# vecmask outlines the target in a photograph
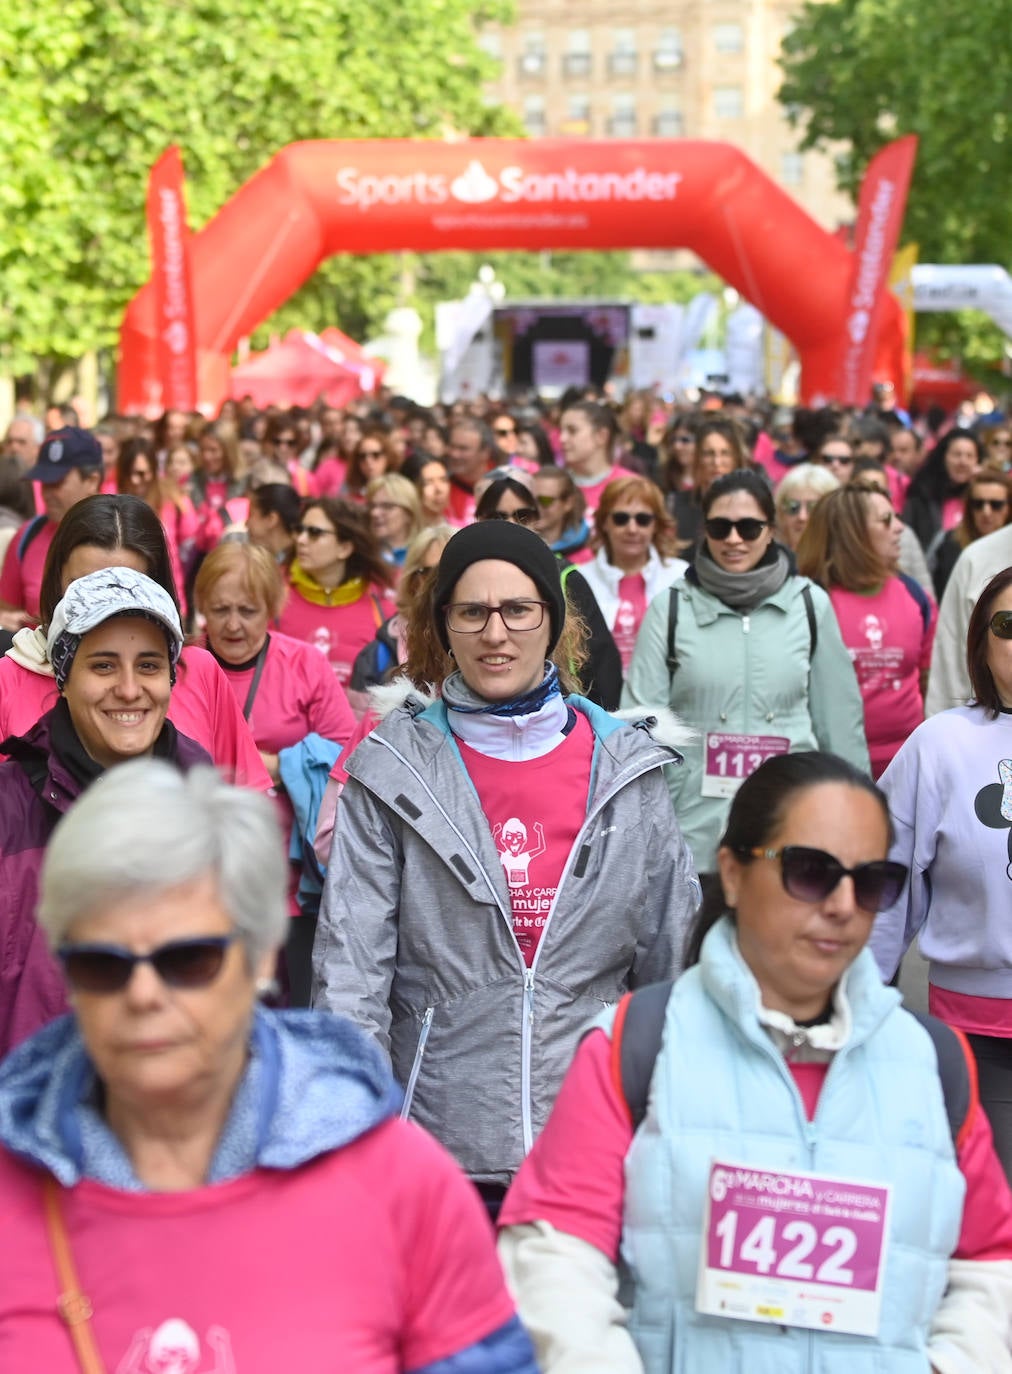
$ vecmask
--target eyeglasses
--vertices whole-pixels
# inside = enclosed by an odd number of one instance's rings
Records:
[[[101,994],[109,994],[126,989],[137,964],[150,963],[165,986],[182,989],[193,989],[207,986],[217,978],[223,966],[226,950],[238,937],[234,934],[170,941],[143,955],[114,944],[90,943],[66,943],[56,951],[70,985],[76,990]]]
[[[296,536],[304,535],[314,542],[327,535],[333,534],[336,538],[336,531],[322,527],[318,527],[301,523],[295,526],[295,532]]]
[[[275,440],[276,447],[286,447],[295,448],[297,444],[297,440],[290,438],[279,438]]]
[[[499,437],[509,437],[516,434],[516,430],[515,426],[498,425],[493,427],[493,433]]]
[[[899,862],[888,860],[874,861],[847,868],[836,858],[824,850],[802,846],[786,846],[781,849],[754,848],[738,851],[740,857],[780,859],[782,884],[786,892],[797,900],[812,903],[825,900],[845,876],[853,880],[856,903],[863,911],[876,912],[890,906],[898,899],[908,875],[908,868]]]
[[[639,512],[613,511],[608,518],[617,527],[622,528],[626,526],[632,521],[641,528],[647,528],[655,522],[655,516],[648,512]]]
[[[359,449],[359,455],[360,459],[368,459],[383,458],[386,456],[384,449],[369,449],[371,450]]]
[[[534,507],[523,507],[509,513],[497,511],[483,518],[489,520],[509,521],[524,526],[528,526],[540,519],[540,511]]]
[[[1007,508],[1008,503],[1007,499],[972,498],[969,503],[971,509],[978,512],[984,511],[985,509],[996,513]]]
[[[1012,639],[1012,611],[998,611],[993,614],[989,622],[990,631],[998,638],[1007,640]]]
[[[369,505],[370,511],[382,511],[387,512],[399,509],[405,509],[394,502],[371,501]]]
[[[989,447],[1012,447],[1012,437],[996,436],[991,438],[987,442]]]
[[[524,632],[536,630],[543,624],[545,608],[550,604],[542,601],[512,600],[497,606],[488,606],[483,603],[450,603],[444,607],[447,628],[455,633],[466,634],[477,634],[483,632],[493,614],[498,614],[505,628],[512,632]]]
[[[735,520],[722,517],[716,517],[705,520],[706,535],[717,541],[727,540],[733,528],[744,542],[754,542],[768,526],[770,522],[751,517]]]
[[[875,516],[871,518],[871,523],[879,524],[888,529],[892,526],[893,522],[898,518],[895,512],[891,511],[880,516]]]
[[[781,502],[780,507],[781,512],[788,516],[795,517],[802,513],[809,514],[817,504],[819,498],[808,500],[788,499]]]
[[[695,438],[690,434],[682,433],[676,433],[673,438],[674,443],[678,444],[695,445]]]
[[[851,467],[854,463],[854,459],[852,455],[831,454],[823,453],[818,455],[818,459],[825,465]]]
[[[546,509],[558,501],[563,499],[561,494],[553,495],[539,494],[535,498],[542,509]]]

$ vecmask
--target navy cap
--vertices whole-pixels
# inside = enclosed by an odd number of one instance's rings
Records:
[[[36,464],[23,475],[27,479],[49,484],[61,481],[74,469],[103,469],[103,457],[101,447],[95,436],[90,431],[78,427],[68,426],[49,433],[41,446]]]

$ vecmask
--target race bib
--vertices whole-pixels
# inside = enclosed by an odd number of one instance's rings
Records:
[[[787,737],[708,732],[705,738],[705,753],[701,795],[708,797],[729,798],[734,796],[744,779],[749,776],[768,758],[789,752],[790,742]]]
[[[706,1315],[865,1336],[878,1335],[890,1196],[890,1188],[851,1180],[800,1173],[779,1173],[715,1160],[710,1169],[695,1309]]]

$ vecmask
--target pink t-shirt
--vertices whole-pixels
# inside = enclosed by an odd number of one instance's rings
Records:
[[[932,1014],[968,1034],[1012,1039],[1012,999],[983,997],[951,991],[929,984],[929,1009]]]
[[[0,602],[25,611],[37,622],[39,615],[39,596],[46,557],[57,528],[56,522],[47,519],[31,539],[22,559],[18,559],[18,549],[30,521],[17,528],[7,548],[0,573]]]
[[[588,720],[577,712],[575,725],[559,746],[540,758],[515,761],[490,758],[458,740],[463,761],[477,792],[503,866],[511,898],[514,933],[527,966],[531,966],[564,869],[586,815],[593,750],[593,734]]]
[[[612,630],[612,635],[621,657],[623,676],[628,672],[637,637],[647,606],[646,586],[642,572],[622,577],[618,588],[619,602]]]
[[[898,577],[890,577],[879,592],[868,595],[831,588],[830,595],[844,641],[855,668],[864,708],[865,729],[874,778],[878,778],[912,731],[924,720],[924,709],[920,686],[920,672],[929,668],[938,610],[932,602],[927,631],[918,602]]]
[[[611,482],[621,478],[640,475],[619,465],[614,465],[608,473],[591,483],[585,484],[574,474],[572,474],[583,495],[586,506],[585,518],[592,525],[594,514],[600,502],[601,496],[606,486]]]
[[[511,1319],[514,1309],[498,1265],[487,1220],[475,1193],[440,1146],[413,1124],[393,1119],[345,1147],[290,1172],[261,1170],[231,1182],[180,1193],[126,1193],[88,1180],[63,1193],[62,1205],[75,1267],[95,1313],[90,1326],[108,1374],[149,1374],[157,1369],[207,1374],[396,1374],[437,1362],[484,1339]],[[57,1312],[58,1284],[46,1233],[39,1173],[4,1152],[0,1154],[0,1206],[4,1220],[4,1244],[0,1249],[0,1369],[13,1374],[80,1374],[66,1327]]]
[[[947,532],[955,528],[961,521],[964,510],[964,496],[954,496],[945,500],[942,507],[942,528]]]
[[[329,457],[322,460],[312,474],[316,487],[315,495],[325,497],[335,496],[339,495],[346,476],[347,464],[335,457]]]
[[[500,1227],[544,1219],[559,1230],[589,1242],[616,1263],[623,1224],[626,1158],[634,1135],[629,1113],[612,1077],[612,1042],[601,1030],[592,1031],[581,1043],[544,1130],[518,1172],[498,1218]],[[1012,1194],[996,1155],[987,1116],[978,1106],[957,1150],[957,1162],[967,1184],[961,1231],[954,1258],[980,1260],[1012,1259]],[[812,1120],[825,1076],[825,1065],[787,1063]]]
[[[203,746],[221,772],[232,782],[266,792],[272,785],[251,734],[222,671],[211,654],[202,648],[184,647],[175,684],[171,694],[168,716],[178,730]],[[26,733],[57,702],[58,694],[54,678],[29,671],[8,655],[0,658],[0,739]]]
[[[396,610],[392,598],[384,588],[375,586],[351,604],[327,607],[310,603],[292,586],[277,625],[282,633],[311,644],[328,659],[342,688],[349,683],[356,655],[375,637],[376,630]]]

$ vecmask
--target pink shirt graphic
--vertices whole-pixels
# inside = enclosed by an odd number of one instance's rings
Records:
[[[618,586],[619,603],[614,623],[610,628],[621,658],[623,675],[627,673],[641,624],[647,607],[646,585],[642,572],[622,577]]]
[[[514,934],[526,964],[531,967],[567,860],[586,815],[593,749],[593,734],[587,718],[576,712],[576,724],[560,745],[540,758],[514,761],[489,758],[458,739],[461,755],[478,795],[502,864],[511,899]]]
[[[278,622],[281,632],[311,644],[327,658],[342,688],[348,685],[356,656],[375,636],[376,631],[386,618],[394,613],[395,606],[385,589],[375,586],[353,603],[329,607],[308,602],[293,586]]]

